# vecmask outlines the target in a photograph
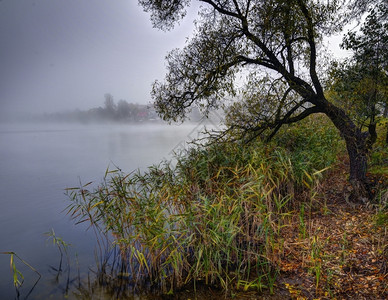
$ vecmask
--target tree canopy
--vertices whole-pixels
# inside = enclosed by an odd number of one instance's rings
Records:
[[[205,110],[215,107],[227,96],[236,94],[236,76],[248,71],[250,75],[250,84],[255,80],[261,80],[263,76],[269,77],[273,80],[281,79],[284,83],[289,85],[291,90],[286,93],[293,95],[291,103],[287,103],[294,112],[306,111],[305,115],[318,111],[316,96],[323,96],[323,89],[317,74],[317,44],[328,31],[338,30],[335,25],[336,3],[325,4],[301,1],[202,1],[210,5],[201,10],[195,35],[183,49],[175,49],[167,55],[168,69],[165,82],[155,82],[152,94],[159,112],[167,120],[174,120],[182,119],[190,106],[196,104]],[[314,107],[301,108],[307,103],[311,103]],[[278,116],[283,117],[287,109],[282,108],[283,113]],[[301,96],[296,100],[295,93]],[[254,80],[252,73],[257,75]]]

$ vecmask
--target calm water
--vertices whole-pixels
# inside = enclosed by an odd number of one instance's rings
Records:
[[[139,168],[144,170],[147,166],[158,163],[163,158],[170,159],[172,150],[191,137],[195,137],[196,133],[192,131],[196,125],[168,126],[146,124],[142,125],[46,125],[0,125],[0,252],[13,251],[39,271],[43,276],[27,299],[62,299],[67,277],[63,274],[56,281],[56,273],[52,267],[58,268],[60,256],[57,248],[48,241],[44,233],[52,229],[66,242],[71,244],[69,255],[72,260],[71,278],[75,277],[78,268],[75,257],[78,257],[81,276],[87,274],[89,268],[95,265],[94,255],[95,241],[92,231],[86,231],[86,225],[75,225],[63,211],[70,202],[63,192],[65,188],[79,185],[80,180],[84,183],[91,181],[100,182],[108,166],[117,166],[127,173]],[[0,254],[0,299],[14,299],[16,295],[9,265],[10,255]],[[20,299],[24,299],[34,285],[38,276],[16,259],[16,265],[26,278],[21,290]]]

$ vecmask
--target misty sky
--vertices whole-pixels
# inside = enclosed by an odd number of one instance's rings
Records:
[[[150,91],[152,82],[156,79],[164,79],[165,70],[165,55],[174,48],[182,47],[194,28],[193,19],[196,15],[196,10],[192,8],[188,15],[177,28],[169,32],[165,32],[152,28],[149,16],[137,4],[136,0],[0,0],[0,118],[15,112],[24,111],[35,113],[79,109],[83,110],[103,105],[104,93],[111,93],[116,101],[123,99],[133,103],[150,103]]]
[[[179,27],[169,32],[163,32],[152,27],[149,17],[138,4],[136,0],[0,0],[0,117],[16,111],[43,112],[51,112],[61,110],[86,109],[103,105],[104,93],[111,93],[116,101],[122,99],[138,103],[150,103],[150,84],[156,79],[163,79],[165,72],[165,55],[174,48],[183,46],[187,37],[193,30],[193,18],[185,18]]]

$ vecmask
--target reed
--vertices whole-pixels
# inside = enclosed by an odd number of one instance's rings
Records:
[[[297,151],[291,152],[285,147],[281,147],[275,142],[267,144],[256,142],[247,146],[236,143],[214,144],[192,149],[178,156],[174,168],[168,161],[149,168],[145,173],[136,172],[127,175],[117,170],[107,171],[103,183],[95,189],[89,189],[89,184],[67,190],[71,201],[67,212],[78,222],[88,222],[102,236],[109,236],[117,252],[115,259],[116,267],[111,267],[111,278],[126,279],[126,286],[134,290],[147,289],[163,293],[171,293],[189,284],[195,287],[198,282],[220,287],[226,291],[238,289],[273,290],[283,247],[282,231],[289,223],[301,197],[314,188],[318,172],[316,166],[327,168],[329,163],[323,163],[324,157],[315,165],[300,162],[302,155]],[[317,138],[308,143],[318,143]]]
[[[13,284],[15,288],[16,294],[16,298],[19,299],[20,295],[20,289],[24,282],[24,277],[23,273],[16,267],[15,257],[17,259],[35,273],[36,273],[38,277],[37,278],[35,282],[25,297],[26,300],[30,294],[31,294],[35,287],[38,283],[42,276],[37,270],[26,261],[13,251],[7,251],[5,252],[0,252],[0,254],[10,255],[10,268],[12,273],[13,279]]]

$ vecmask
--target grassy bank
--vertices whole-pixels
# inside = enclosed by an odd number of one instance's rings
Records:
[[[386,149],[381,146],[372,158],[371,184],[376,194],[374,205],[362,208],[346,202],[346,162],[342,143],[335,130],[320,118],[315,118],[284,129],[271,143],[253,142],[247,145],[236,143],[213,144],[190,150],[177,156],[177,163],[172,167],[167,161],[150,168],[144,173],[124,174],[118,171],[107,172],[103,183],[96,189],[88,189],[88,185],[68,191],[72,201],[68,212],[78,222],[89,221],[101,240],[100,262],[98,268],[98,279],[101,285],[119,297],[146,290],[155,294],[175,295],[185,289],[195,290],[200,285],[220,290],[229,297],[238,297],[239,293],[256,295],[261,293],[286,295],[294,297],[325,297],[332,298],[345,295],[343,278],[352,271],[354,243],[359,244],[353,235],[362,232],[368,241],[362,249],[375,255],[373,268],[378,284],[372,295],[388,293],[382,287],[386,280],[386,271],[379,264],[387,263],[387,198]],[[105,236],[112,242],[106,243]]]

